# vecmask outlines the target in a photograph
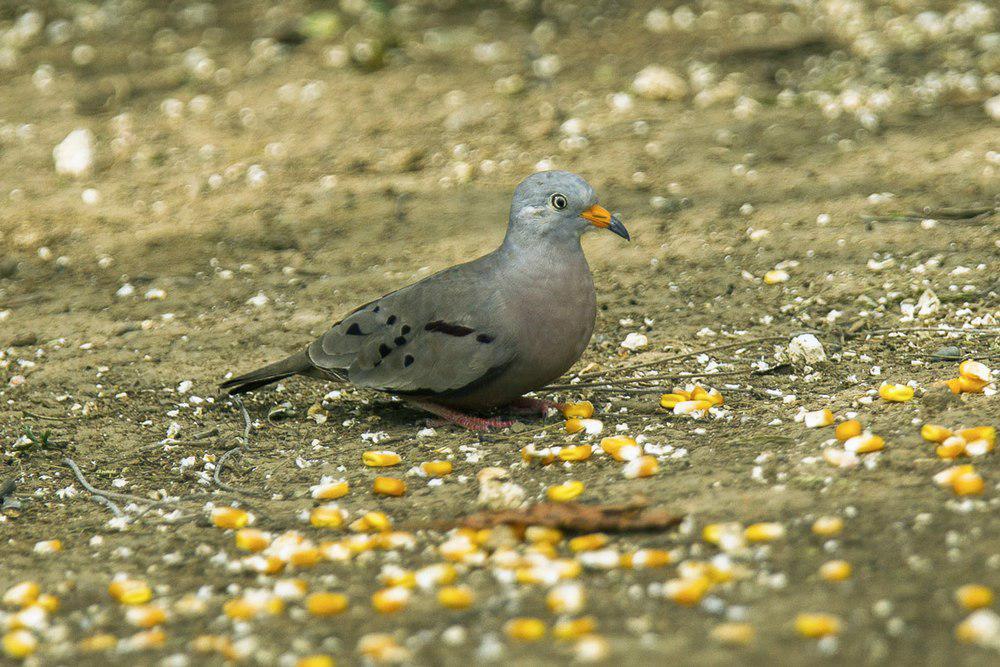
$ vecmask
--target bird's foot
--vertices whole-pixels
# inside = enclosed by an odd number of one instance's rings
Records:
[[[508,427],[514,424],[517,420],[491,419],[471,416],[435,403],[423,401],[410,401],[410,404],[437,416],[445,423],[455,424],[471,431],[487,431],[491,429],[500,429]]]
[[[554,411],[560,413],[566,408],[567,404],[541,399],[522,397],[511,402],[508,406],[514,414],[540,414],[544,417],[548,417]]]

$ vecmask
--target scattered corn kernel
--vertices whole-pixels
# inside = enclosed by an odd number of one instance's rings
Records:
[[[408,605],[412,594],[409,589],[401,586],[394,586],[376,591],[372,597],[372,603],[374,608],[381,613],[394,613],[405,609]]]
[[[981,393],[988,383],[980,380],[964,376],[958,376],[960,377],[949,380],[945,383],[954,394],[967,393]]]
[[[117,646],[118,640],[116,636],[106,633],[99,633],[85,638],[79,642],[78,646],[81,651],[85,653],[103,652],[111,649]]]
[[[808,428],[817,428],[829,426],[834,423],[834,416],[831,410],[826,409],[816,411],[806,412],[803,416],[804,425]]]
[[[437,596],[439,604],[445,608],[457,610],[465,609],[471,606],[474,601],[474,594],[470,588],[463,586],[447,586],[440,589]]]
[[[41,591],[40,587],[36,582],[30,581],[26,581],[15,585],[8,589],[4,594],[2,600],[4,605],[15,607],[23,607],[35,603],[39,596]]]
[[[783,538],[785,534],[785,529],[782,524],[773,522],[763,522],[752,524],[745,529],[744,536],[748,542],[765,542],[772,541]]]
[[[951,436],[939,445],[935,450],[938,457],[944,459],[954,459],[964,454],[966,449],[966,443],[964,439],[959,436]]]
[[[140,605],[152,600],[152,591],[148,584],[144,581],[135,579],[119,579],[111,583],[109,587],[109,594],[120,603],[130,605]]]
[[[994,598],[992,590],[986,586],[975,584],[969,584],[959,587],[955,592],[955,599],[960,605],[969,610],[973,610],[991,606]]]
[[[267,548],[270,543],[270,538],[267,534],[260,530],[252,528],[240,528],[235,535],[235,543],[237,548],[249,552],[258,552]]]
[[[331,656],[323,654],[314,654],[316,655],[305,656],[296,661],[295,667],[336,667],[336,662]]]
[[[35,544],[33,549],[36,554],[46,555],[62,551],[63,546],[61,540],[55,539],[49,540],[40,541]]]
[[[615,436],[603,438],[600,443],[602,450],[613,458],[618,461],[630,461],[635,459],[642,455],[642,449],[637,443],[635,439],[627,436]]]
[[[730,622],[726,622],[715,626],[711,631],[711,637],[716,641],[724,645],[743,646],[751,644],[755,638],[755,628],[748,623]]]
[[[815,638],[821,638],[826,636],[839,634],[841,627],[841,623],[838,617],[829,614],[821,613],[800,613],[795,620],[795,628],[798,633],[806,637]]]
[[[350,529],[356,532],[382,532],[391,530],[392,526],[391,520],[384,512],[377,511],[367,513],[357,520],[350,524]]]
[[[320,500],[332,500],[340,498],[348,494],[349,490],[349,483],[345,480],[337,480],[339,481],[321,484],[311,487],[311,492],[312,498]]]
[[[823,450],[822,455],[825,461],[833,466],[845,469],[852,468],[858,465],[860,461],[856,453],[833,447],[828,447]]]
[[[774,285],[786,282],[790,279],[790,274],[786,271],[778,269],[774,269],[766,272],[763,277],[763,282],[768,285]]]
[[[984,489],[984,482],[981,476],[975,472],[959,473],[954,479],[952,486],[955,493],[962,496],[967,495],[978,495],[982,493]]]
[[[544,466],[552,463],[556,457],[555,453],[550,447],[540,447],[534,443],[530,443],[521,449],[522,460],[526,463],[538,463]]]
[[[707,400],[690,400],[677,403],[673,408],[673,414],[679,415],[686,414],[690,414],[696,412],[704,412],[713,406],[713,403]]]
[[[395,452],[384,450],[378,451],[365,451],[362,455],[362,460],[365,465],[371,467],[386,467],[398,465],[401,461],[401,457]]]
[[[591,534],[582,535],[572,538],[568,543],[570,550],[576,553],[595,550],[604,547],[609,543],[609,539],[607,535],[602,533],[589,533]]]
[[[706,576],[697,576],[693,577],[677,578],[666,581],[664,585],[664,596],[676,603],[686,606],[693,606],[701,600],[711,587],[711,581]]]
[[[858,454],[870,453],[884,449],[884,440],[879,436],[866,432],[862,434],[851,438],[844,442],[844,447],[847,452]]]
[[[959,366],[959,372],[960,376],[988,384],[991,380],[991,370],[984,364],[980,362],[972,360],[965,360]]]
[[[622,469],[624,477],[628,479],[633,479],[649,477],[655,475],[659,469],[659,463],[655,457],[648,455],[644,455],[629,461],[626,464]]]
[[[660,402],[661,407],[672,410],[676,405],[689,399],[687,396],[675,393],[661,395]]]
[[[125,615],[127,622],[139,628],[148,629],[162,624],[168,619],[165,610],[156,605],[141,605],[128,608]]]
[[[51,594],[46,593],[38,596],[38,597],[34,604],[40,607],[49,613],[55,613],[60,607],[60,601],[58,597]]]
[[[854,419],[850,419],[838,424],[835,430],[835,436],[839,441],[843,442],[862,433],[863,429],[861,422]]]
[[[585,419],[575,418],[570,418],[566,420],[564,427],[567,433],[573,434],[575,433],[584,432],[588,435],[596,435],[602,432],[603,428],[603,423],[599,420],[589,418]]]
[[[252,516],[244,510],[227,506],[213,508],[211,515],[211,521],[217,527],[227,529],[235,529],[242,528],[252,522]]]
[[[561,448],[558,453],[558,459],[565,461],[574,462],[587,460],[591,457],[593,449],[591,445],[585,444],[580,445],[572,445]]]
[[[562,484],[549,487],[546,492],[547,497],[550,501],[557,502],[566,502],[571,501],[578,497],[584,492],[585,488],[584,483],[576,480],[571,480]]]
[[[951,430],[943,426],[928,423],[921,426],[921,436],[926,440],[930,442],[942,443],[953,435]]]
[[[657,568],[666,566],[673,562],[673,557],[669,551],[658,549],[640,549],[631,554],[624,554],[622,557],[622,567],[639,569],[642,568]]]
[[[535,543],[541,543],[556,544],[563,540],[563,535],[561,531],[555,528],[543,526],[528,526],[525,531],[525,539],[530,542]]]
[[[593,416],[594,412],[594,407],[592,403],[588,401],[572,403],[566,404],[562,411],[564,417],[568,419],[572,418],[587,419]]]
[[[840,534],[844,526],[844,522],[840,517],[832,516],[824,516],[816,519],[812,526],[812,532],[817,535],[825,537],[832,537]]]
[[[964,448],[964,453],[971,457],[982,456],[994,450],[995,446],[992,441],[985,439],[978,439],[965,443]]]
[[[969,473],[974,473],[976,469],[971,465],[961,465],[948,468],[937,473],[933,477],[933,481],[941,488],[952,487],[958,476]]]
[[[340,593],[328,592],[317,592],[309,595],[305,601],[305,605],[308,612],[313,615],[322,617],[336,615],[345,611],[348,607],[349,601],[346,595]]]
[[[842,581],[847,579],[851,576],[852,568],[848,562],[843,560],[831,560],[822,564],[819,570],[820,576],[827,581]]]
[[[230,618],[236,620],[250,620],[261,614],[277,615],[282,613],[284,609],[284,602],[276,596],[253,593],[232,599],[223,604],[223,613]]]
[[[329,504],[314,508],[310,513],[310,524],[315,527],[320,528],[339,528],[343,526],[346,516],[346,512],[337,505]]]
[[[420,467],[423,473],[431,477],[441,477],[451,474],[453,470],[453,466],[450,461],[442,460],[434,460],[432,461],[423,462]]]
[[[543,621],[537,618],[523,617],[512,619],[505,624],[504,629],[506,635],[512,639],[523,641],[536,641],[544,637],[546,631],[546,627]]]
[[[907,385],[897,384],[885,384],[880,387],[878,392],[880,397],[889,402],[906,402],[912,399],[914,395],[914,388]]]
[[[596,630],[596,623],[595,618],[588,616],[578,618],[558,620],[553,627],[552,635],[559,640],[571,640],[590,635]]]
[[[2,645],[4,653],[9,657],[13,659],[24,659],[33,654],[37,649],[38,645],[38,641],[32,633],[26,630],[18,629],[9,632],[4,635],[2,639]]]
[[[564,582],[552,588],[546,595],[546,604],[551,611],[556,614],[576,614],[581,611],[586,601],[586,596],[585,591],[582,585],[576,582]]]
[[[401,496],[405,494],[406,490],[406,484],[402,479],[389,477],[378,477],[374,480],[373,489],[376,494],[391,496]]]

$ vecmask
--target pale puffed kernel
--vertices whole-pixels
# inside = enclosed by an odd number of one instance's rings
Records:
[[[884,384],[879,389],[878,393],[881,398],[889,402],[906,402],[912,399],[914,395],[914,388],[907,385],[897,384]]]
[[[821,613],[800,613],[795,620],[795,628],[798,633],[806,637],[813,638],[819,638],[839,634],[841,627],[841,623],[838,617],[829,614]]]
[[[310,513],[309,521],[311,525],[318,528],[339,528],[343,526],[346,516],[346,512],[337,505],[325,505],[314,508]]]
[[[627,436],[614,436],[603,438],[600,443],[601,449],[617,461],[630,461],[635,459],[642,455],[642,449],[638,445],[635,439]]]
[[[252,516],[244,510],[227,506],[213,508],[211,515],[211,522],[217,527],[227,529],[235,529],[242,528],[252,522]]]
[[[395,452],[384,450],[378,451],[365,451],[362,455],[362,460],[365,465],[371,467],[386,467],[398,465],[401,461],[401,457]]]
[[[834,420],[834,416],[831,410],[826,409],[807,412],[803,415],[803,423],[808,428],[819,428],[828,426],[833,424]]]
[[[775,285],[787,282],[790,278],[790,274],[786,271],[778,269],[774,269],[766,272],[763,277],[763,282],[768,285]]]
[[[30,581],[26,581],[15,585],[8,589],[4,594],[2,600],[4,605],[14,607],[23,607],[35,603],[41,592],[40,586],[36,582]]]
[[[576,582],[565,582],[559,584],[551,589],[546,596],[546,604],[551,611],[556,614],[575,614],[580,612],[583,608],[586,601],[586,595],[583,586]]]
[[[673,408],[673,414],[679,415],[690,414],[697,412],[704,412],[714,405],[709,400],[690,400],[677,403]]]
[[[141,605],[128,608],[125,615],[127,622],[139,628],[148,629],[163,624],[167,619],[167,615],[164,609],[156,605]]]
[[[347,596],[341,593],[329,592],[316,592],[308,596],[305,601],[305,605],[308,612],[313,615],[322,617],[335,615],[343,613],[348,608],[349,602]]]
[[[45,555],[56,553],[62,551],[63,546],[61,541],[57,539],[47,540],[37,542],[34,546],[33,550],[36,554]]]
[[[603,431],[603,423],[599,420],[590,418],[586,419],[574,418],[566,419],[565,426],[566,433],[575,433],[584,432],[588,435],[597,435]]]
[[[959,372],[960,376],[986,383],[991,382],[991,370],[984,364],[980,362],[972,360],[965,360],[959,366]]]
[[[584,483],[576,480],[571,480],[562,484],[549,487],[546,491],[546,495],[549,500],[553,502],[566,502],[574,500],[584,492],[585,488]]]
[[[19,660],[31,656],[38,649],[38,641],[32,633],[26,630],[21,629],[17,629],[4,634],[0,643],[5,654],[10,658]]]
[[[992,441],[985,439],[979,439],[967,442],[964,446],[964,453],[971,457],[975,457],[982,456],[991,452],[994,450],[995,446]]]
[[[936,453],[939,458],[951,460],[957,458],[966,453],[966,443],[964,439],[959,436],[951,436],[946,439],[939,445],[935,449]]]

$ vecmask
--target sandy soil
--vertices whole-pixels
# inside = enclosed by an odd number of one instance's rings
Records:
[[[432,593],[418,592],[405,612],[378,615],[368,601],[386,564],[415,568],[437,562],[444,531],[425,527],[476,509],[478,470],[499,465],[535,501],[554,483],[583,480],[582,502],[624,502],[639,494],[688,517],[676,532],[612,536],[615,549],[674,549],[678,560],[709,560],[721,552],[700,534],[710,522],[780,522],[786,537],[730,553],[746,576],[714,587],[698,606],[683,607],[657,593],[677,569],[583,571],[587,605],[611,659],[646,664],[990,664],[997,652],[956,638],[956,626],[969,614],[952,599],[960,584],[1000,585],[996,453],[973,461],[986,483],[982,495],[961,499],[930,480],[947,465],[919,435],[919,425],[1000,426],[996,395],[951,395],[940,383],[956,375],[958,360],[933,357],[942,346],[999,366],[1000,240],[996,215],[947,219],[939,210],[995,207],[1000,193],[999,138],[979,95],[889,108],[870,129],[848,112],[833,119],[809,103],[779,104],[783,73],[857,65],[828,23],[816,33],[761,2],[717,9],[723,19],[661,36],[642,26],[652,3],[585,3],[576,17],[550,7],[521,11],[487,2],[440,10],[419,4],[400,27],[373,26],[341,10],[342,34],[304,38],[295,21],[317,9],[307,3],[116,8],[40,2],[47,27],[23,44],[0,86],[0,479],[18,483],[0,519],[0,591],[27,579],[60,596],[62,606],[39,630],[38,664],[179,664],[223,661],[191,649],[198,634],[229,636],[246,662],[287,664],[317,652],[354,665],[365,633],[390,632],[417,664],[467,664],[470,660],[551,664],[573,658],[575,641],[517,642],[503,633],[509,618],[535,615],[552,624],[543,586],[502,583],[491,567],[458,566],[478,601],[465,612],[441,609]],[[594,402],[605,433],[643,434],[660,455],[659,474],[630,481],[606,455],[568,465],[526,466],[519,450],[536,436],[517,429],[483,436],[442,426],[421,438],[425,417],[381,395],[297,379],[247,398],[253,425],[248,451],[228,460],[223,480],[255,496],[220,490],[210,481],[219,456],[238,443],[241,415],[215,389],[221,379],[297,350],[354,306],[498,244],[511,191],[522,177],[544,164],[582,173],[626,222],[634,242],[596,235],[586,241],[599,293],[596,335],[579,366],[606,369],[740,341],[745,345],[653,366],[662,373],[694,373],[726,396],[726,409],[698,420],[659,408],[657,395],[586,387],[540,395]],[[353,491],[338,502],[354,517],[376,508],[416,535],[416,545],[266,576],[228,567],[242,558],[230,533],[210,525],[206,503],[244,506],[267,532],[297,530],[316,542],[344,535],[312,528],[300,517],[317,504],[308,492],[324,476],[348,479]],[[651,62],[684,70],[694,61],[736,74],[742,95],[714,104],[649,99],[628,91],[636,73]],[[247,588],[271,589],[279,578],[301,578],[313,590],[341,590],[353,600],[349,611],[330,619],[312,619],[294,599],[283,615],[233,623],[221,606]],[[802,408],[856,416],[887,443],[855,469],[837,469],[821,459],[833,428],[808,429],[795,418]],[[106,589],[118,572],[148,580],[169,617],[162,646],[137,647],[133,628]],[[393,438],[410,491],[400,499],[372,495],[373,470],[360,464],[373,432]],[[62,460],[71,456],[94,486],[168,503],[119,523],[87,494]],[[78,127],[93,131],[94,167],[78,178],[55,173],[52,148]],[[774,358],[793,335],[815,331],[831,360],[811,370]],[[797,613],[835,613],[843,625],[839,637],[816,641],[794,632]],[[757,639],[734,647],[709,639],[713,627],[726,620],[752,623]],[[439,487],[405,471],[435,457],[453,460],[455,471]],[[938,66],[931,48],[892,63],[900,81]],[[883,382],[915,383],[916,398],[896,405],[872,396]],[[809,532],[822,514],[844,517],[844,533],[828,540]],[[904,313],[929,288],[942,302],[936,313],[915,320]],[[343,45],[361,55],[386,48],[385,62],[335,66]],[[852,563],[850,580],[830,583],[816,571],[834,557]],[[107,652],[85,653],[78,642],[101,631],[122,639]],[[731,27],[752,11],[774,30],[744,33]],[[201,589],[205,611],[185,616],[174,605]],[[566,435],[552,418],[545,445],[597,438]],[[632,354],[618,345],[633,331],[647,335],[649,346]],[[218,432],[194,444],[155,445],[169,435],[183,441],[210,428]],[[27,7],[0,9],[0,24],[10,31]],[[523,91],[501,95],[496,81],[522,76]],[[763,284],[763,275],[778,266],[789,273],[787,283]],[[37,541],[61,539],[61,553],[38,554]],[[60,42],[52,22],[69,18],[71,38]],[[947,336],[911,327],[974,328]],[[320,425],[306,413],[319,402],[329,418]],[[868,216],[925,211],[939,212],[872,221]]]

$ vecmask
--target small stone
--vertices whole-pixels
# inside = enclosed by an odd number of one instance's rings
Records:
[[[792,339],[789,344],[787,350],[789,358],[792,362],[807,365],[814,365],[827,361],[827,356],[822,344],[813,334],[800,334]]]
[[[931,355],[932,358],[936,360],[959,360],[963,357],[961,350],[956,346],[943,346],[934,351]]]
[[[680,100],[687,96],[689,89],[687,82],[679,75],[671,69],[655,65],[649,65],[638,73],[633,81],[632,87],[635,92],[642,97],[653,100]]]
[[[94,140],[93,133],[88,129],[78,129],[73,131],[60,143],[53,150],[53,157],[57,173],[74,177],[80,177],[89,174],[93,168],[94,156]]]

